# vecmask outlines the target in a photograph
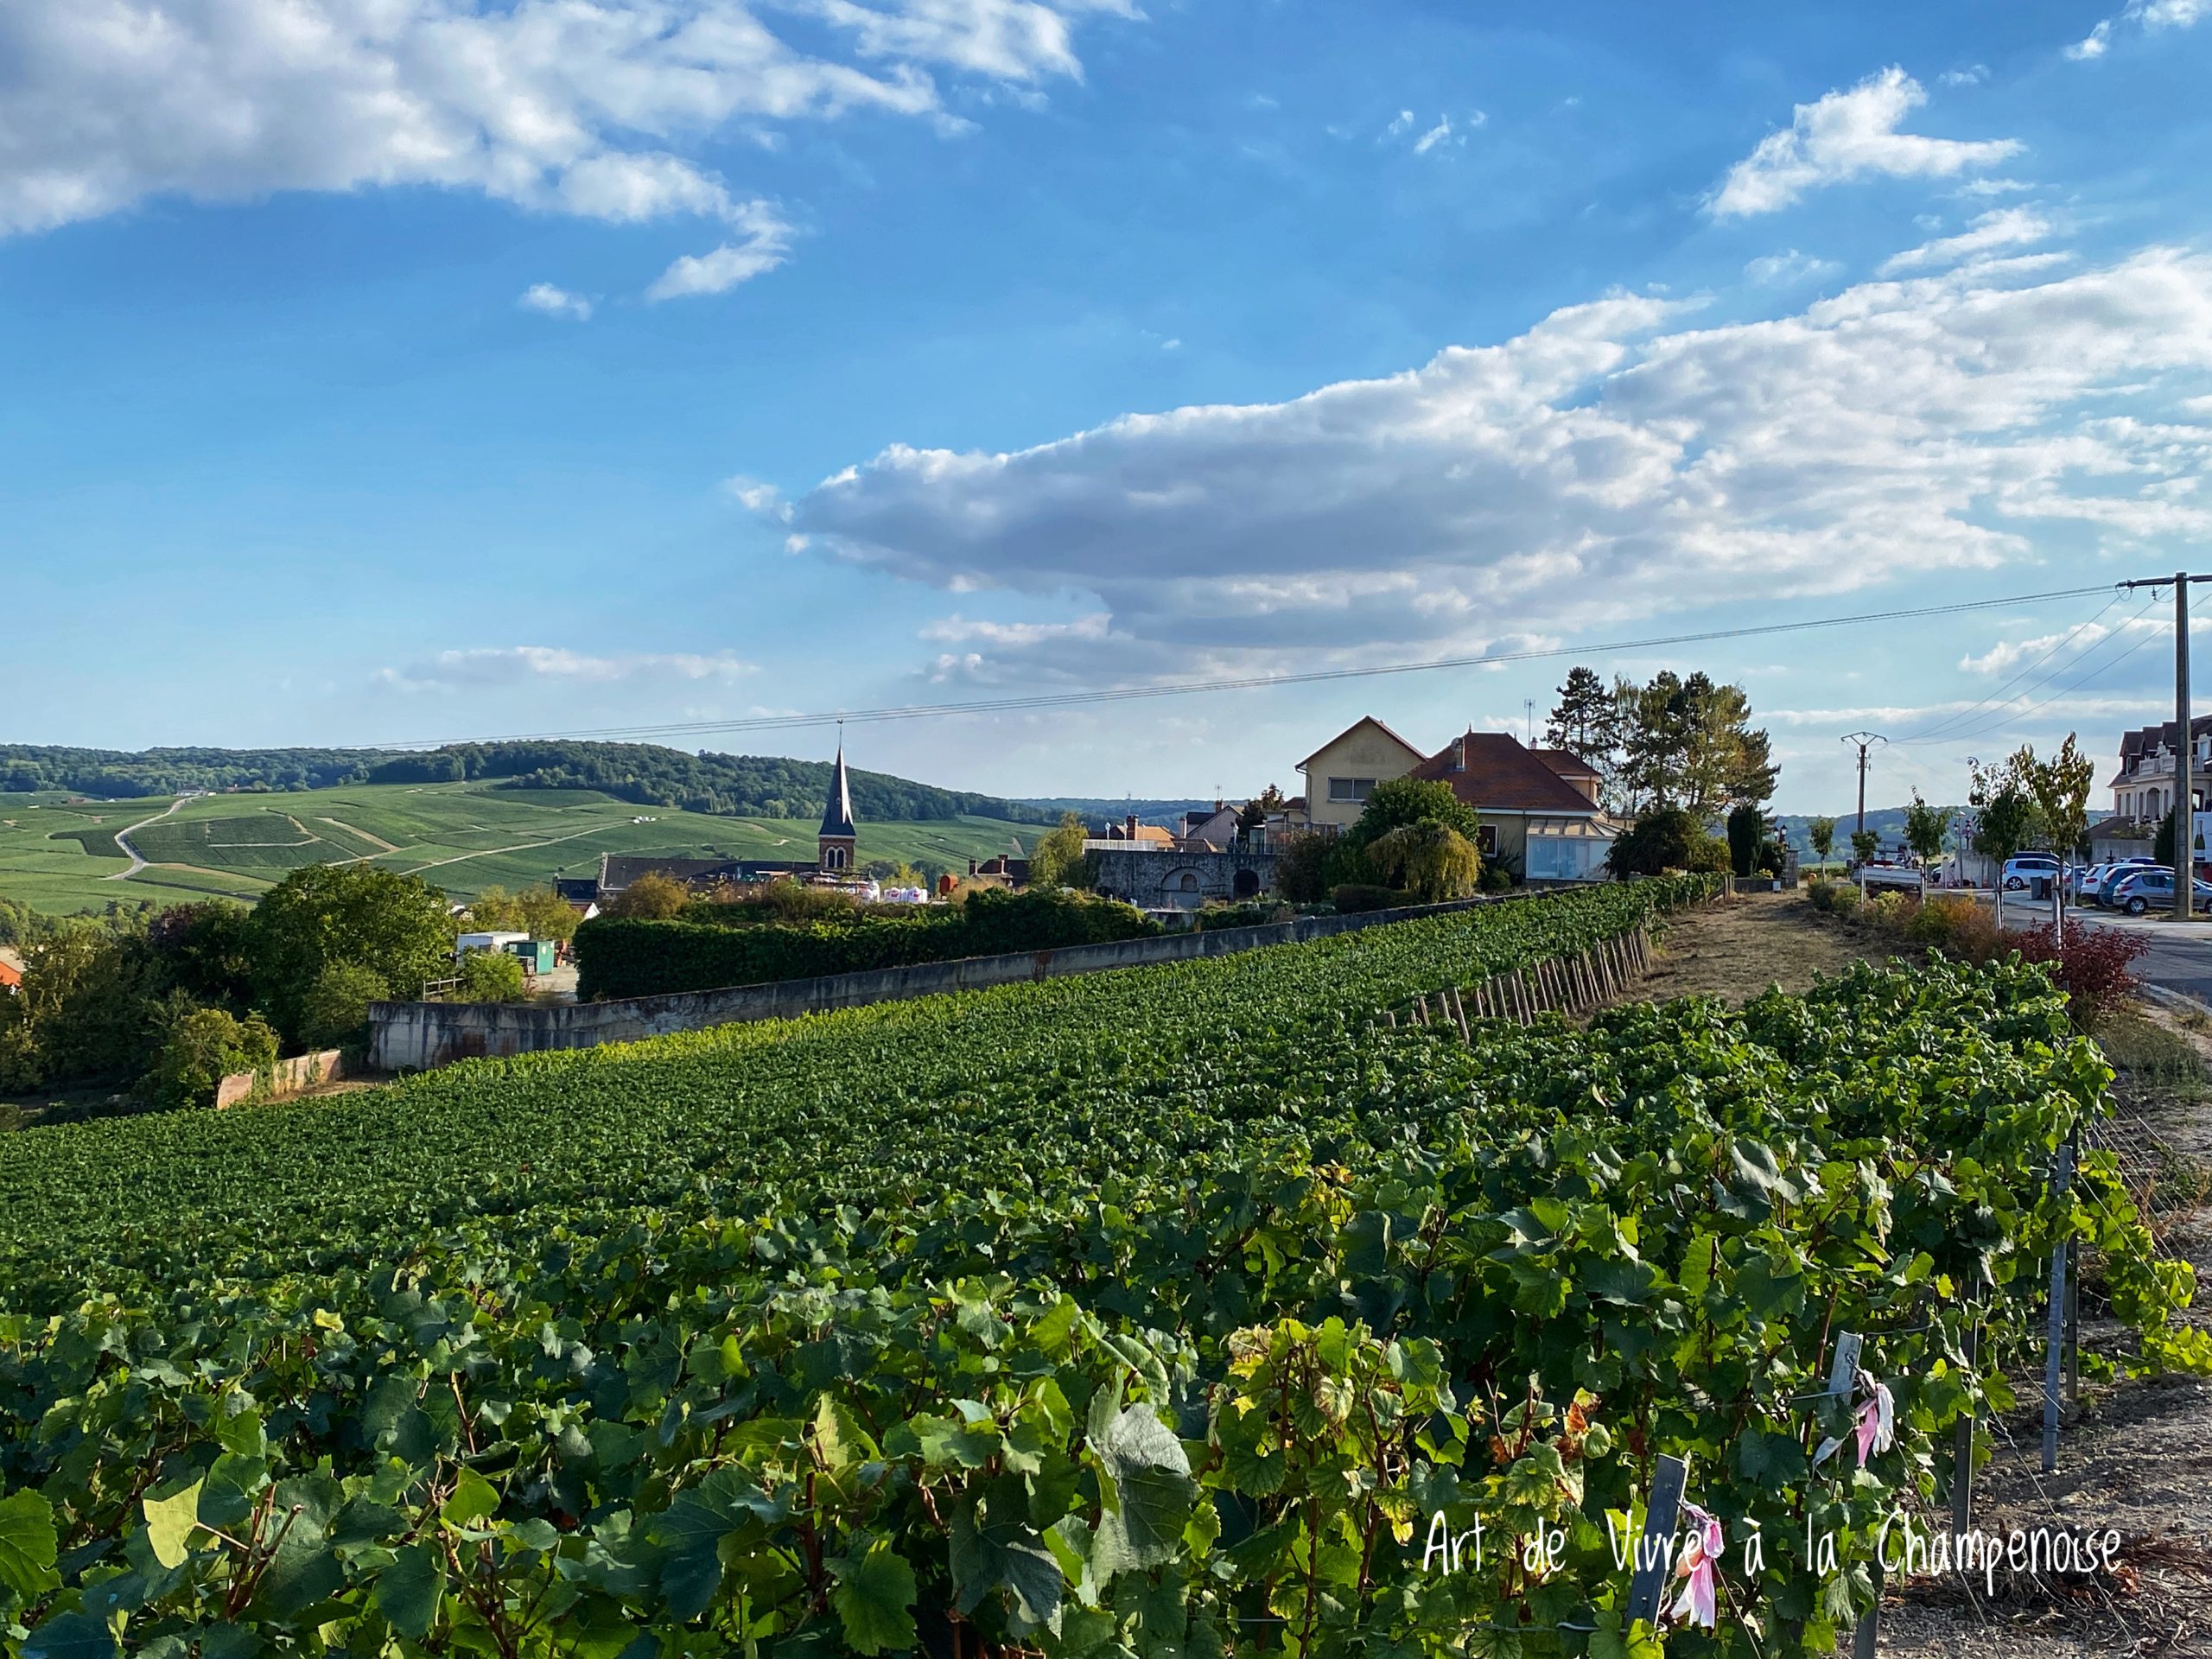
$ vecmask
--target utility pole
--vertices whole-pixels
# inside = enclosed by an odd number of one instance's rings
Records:
[[[2177,739],[2176,757],[2174,874],[2175,878],[2174,917],[2184,922],[2191,918],[2193,905],[2195,814],[2187,591],[2190,584],[2212,581],[2212,575],[2177,572],[2171,577],[2133,580],[2116,584],[2125,590],[2173,585],[2175,591],[2175,670]]]
[[[1856,745],[1858,751],[1858,804],[1856,830],[1861,834],[1865,830],[1866,781],[1869,752],[1872,744],[1887,744],[1887,738],[1870,732],[1861,731],[1845,736],[1841,741],[1847,744]]]

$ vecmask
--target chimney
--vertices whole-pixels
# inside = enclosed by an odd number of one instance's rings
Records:
[[[969,861],[969,874],[971,878],[978,873],[977,861],[971,857]]]
[[[1128,840],[1134,842],[1137,839],[1137,831],[1139,824],[1138,815],[1130,812],[1125,819],[1125,836]]]

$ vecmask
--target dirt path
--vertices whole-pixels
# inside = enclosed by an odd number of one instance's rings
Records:
[[[1853,963],[1877,954],[1850,931],[1814,912],[1802,892],[1747,895],[1684,912],[1666,921],[1653,970],[1633,992],[1638,999],[1662,1001],[1689,995],[1718,995],[1732,1002],[1742,1002],[1777,983],[1789,992],[1803,992],[1817,975],[1834,976]]]
[[[115,832],[114,842],[130,861],[126,870],[101,879],[124,881],[149,865],[128,838],[134,832],[169,817],[189,800],[198,798],[198,792],[177,797],[165,810]]]
[[[356,836],[385,853],[394,853],[402,850],[397,845],[344,822],[332,817],[323,817],[318,820]]]

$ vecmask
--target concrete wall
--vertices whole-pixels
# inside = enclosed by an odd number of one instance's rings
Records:
[[[1502,895],[1439,905],[1346,915],[1312,917],[1263,926],[1192,932],[660,996],[563,1005],[380,1002],[370,1005],[370,1065],[386,1072],[429,1070],[462,1058],[598,1046],[728,1024],[798,1015],[920,996],[1135,966],[1230,955],[1275,944],[1304,942],[1394,922],[1491,904],[1524,901],[1533,896]]]
[[[345,1076],[341,1051],[331,1050],[308,1054],[277,1062],[270,1072],[233,1074],[219,1079],[215,1101],[218,1109],[227,1107],[259,1092],[264,1099],[283,1099],[322,1083],[337,1081]]]

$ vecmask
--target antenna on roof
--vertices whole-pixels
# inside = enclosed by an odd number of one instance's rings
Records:
[[[1524,723],[1527,734],[1525,741],[1529,747],[1534,747],[1533,729],[1533,698],[1524,698]]]

